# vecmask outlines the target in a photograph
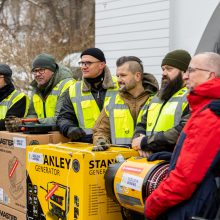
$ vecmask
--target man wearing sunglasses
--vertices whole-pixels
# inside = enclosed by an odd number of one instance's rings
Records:
[[[62,104],[62,95],[65,90],[71,85],[75,83],[71,71],[66,67],[62,65],[56,63],[55,58],[48,54],[38,54],[32,64],[32,74],[34,79],[31,85],[33,89],[31,96],[31,100],[29,108],[27,118],[38,118],[38,121],[43,124],[56,125],[56,120]],[[7,123],[7,130],[12,131],[11,128],[13,128],[13,131],[18,130],[19,125],[21,122],[21,120],[10,119]]]
[[[88,142],[88,143],[92,142],[92,129],[102,109],[107,102],[110,97],[116,93],[118,89],[117,80],[116,78],[111,76],[110,70],[108,68],[106,64],[106,60],[104,54],[100,49],[96,48],[88,48],[81,53],[81,61],[79,62],[82,72],[82,81],[77,82],[72,86],[69,89],[64,96],[64,102],[57,121],[60,131],[63,135],[69,138],[73,141]]]

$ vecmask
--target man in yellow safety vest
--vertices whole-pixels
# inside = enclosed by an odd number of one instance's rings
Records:
[[[185,83],[183,79],[183,75],[186,71],[188,67],[191,57],[187,51],[183,50],[175,50],[170,52],[166,55],[162,61],[161,66],[163,72],[162,77],[161,88],[157,95],[153,97],[149,104],[146,114],[143,116],[141,121],[136,127],[132,144],[133,149],[138,150],[141,156],[145,156],[147,157],[152,153],[164,151],[168,151],[172,152],[177,140],[180,133],[182,129],[189,117],[189,109],[186,97],[187,95],[187,88],[185,87]]]
[[[71,85],[75,83],[75,80],[73,79],[72,72],[66,67],[60,64],[58,65],[54,57],[48,54],[38,54],[32,64],[32,72],[34,79],[31,85],[33,89],[31,96],[31,100],[30,105],[27,116],[29,118],[37,118],[40,123],[50,125],[56,125],[56,120],[62,105],[62,95],[65,90]],[[21,118],[20,121],[17,119],[12,119],[7,122],[8,126],[7,126],[10,132],[12,127],[15,130],[21,122]]]
[[[111,98],[108,104],[102,111],[94,127],[93,144],[97,146],[92,150],[105,150],[109,144],[126,145],[131,145],[131,141],[136,123],[139,121],[146,110],[147,105],[147,101],[149,97],[153,95],[157,92],[158,86],[157,82],[153,75],[148,73],[144,73],[142,61],[138,57],[132,56],[123,56],[117,60],[116,65],[117,67],[116,74],[120,89],[118,95],[111,97]]]
[[[69,89],[64,95],[64,102],[61,110],[57,120],[57,124],[59,128],[61,133],[65,136],[69,138],[73,141],[84,142],[92,143],[92,129],[104,105],[108,102],[109,98],[117,92],[118,88],[117,82],[116,78],[112,76],[109,69],[106,64],[106,60],[104,54],[100,49],[96,48],[88,48],[81,53],[81,61],[79,62],[82,72],[82,81],[77,82],[69,88]]]
[[[8,65],[4,64],[0,64],[0,130],[6,130],[5,123],[5,119],[10,116],[19,117],[24,117],[27,113],[29,102],[28,96],[24,94],[24,93],[17,90],[15,88],[12,82],[12,71],[10,67]]]

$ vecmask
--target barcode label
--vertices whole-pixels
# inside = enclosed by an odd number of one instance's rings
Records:
[[[8,195],[4,195],[4,199],[3,203],[7,205],[9,204],[9,200]]]
[[[24,148],[25,150],[26,146],[26,139],[25,138],[13,137],[14,148],[15,147],[20,148]]]
[[[28,162],[36,163],[39,164],[43,164],[44,160],[43,159],[43,154],[40,153],[28,152]]]
[[[122,177],[121,184],[121,186],[123,186],[139,191],[141,191],[143,182],[143,178],[133,175],[125,173],[124,173]]]

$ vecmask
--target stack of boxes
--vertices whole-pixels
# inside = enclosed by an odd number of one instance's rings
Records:
[[[65,138],[57,132],[51,132],[51,134],[36,134],[32,135],[30,134],[16,133],[12,133],[5,131],[1,131],[0,134],[0,198],[0,219],[21,220],[26,219],[26,211],[27,213],[26,203],[26,148],[28,145],[32,145],[64,142],[68,142],[68,139]]]

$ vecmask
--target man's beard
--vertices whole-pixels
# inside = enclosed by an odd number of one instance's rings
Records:
[[[179,73],[175,78],[171,80],[167,77],[163,77],[162,79],[161,88],[158,94],[159,98],[162,100],[166,101],[170,99],[174,94],[182,88],[184,82],[182,78],[182,74],[180,71]]]
[[[136,87],[136,81],[134,80],[130,80],[132,81],[128,84],[130,85],[127,85],[123,84],[120,88],[119,86],[119,91],[122,92],[128,92]]]

